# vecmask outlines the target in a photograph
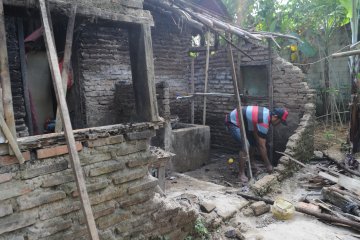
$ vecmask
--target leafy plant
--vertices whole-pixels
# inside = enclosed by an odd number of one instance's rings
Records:
[[[205,240],[209,239],[209,237],[210,235],[208,230],[204,224],[204,223],[201,219],[197,219],[195,223],[195,231],[196,237],[200,238],[201,240]]]

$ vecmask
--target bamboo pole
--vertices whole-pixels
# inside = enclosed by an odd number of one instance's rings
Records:
[[[62,77],[63,89],[66,97],[67,87],[68,74],[71,68],[71,61],[73,37],[74,28],[76,16],[76,12],[77,6],[73,5],[71,14],[68,21],[66,36],[64,55],[63,62],[62,72],[61,73]],[[61,120],[59,107],[57,107],[56,119],[55,124],[55,132],[61,132],[62,128],[62,122]]]
[[[246,159],[249,165],[249,169],[250,179],[254,178],[253,177],[251,166],[251,162],[249,154],[248,144],[245,128],[243,115],[242,112],[242,108],[240,96],[238,86],[237,80],[236,71],[234,64],[234,61],[232,49],[230,44],[228,44],[228,53],[231,66],[232,77],[234,90],[234,93],[236,97],[237,104],[237,108],[238,120],[239,118],[241,122],[240,126],[240,130],[242,138],[241,137],[243,149],[241,150],[242,152],[244,148],[245,149]]]
[[[58,61],[54,42],[52,38],[51,29],[49,24],[48,15],[45,3],[45,0],[39,0],[41,15],[42,22],[44,29],[44,36],[49,63],[50,68],[55,89],[56,96],[57,100],[59,106],[64,129],[64,132],[67,144],[69,150],[69,154],[79,193],[90,237],[93,240],[99,240],[99,238],[95,222],[86,188],[85,181],[81,167],[79,157],[77,151],[69,114],[64,93],[63,90],[63,86],[60,71],[58,65]]]
[[[269,100],[269,109],[271,109],[272,110],[274,106],[273,89],[272,69],[272,43],[270,39],[268,39],[268,56],[269,60],[268,67],[268,82]],[[272,128],[270,132],[270,143],[269,145],[270,159],[271,164],[275,164],[272,162],[274,161],[273,157],[274,143],[274,129]]]
[[[4,118],[9,129],[15,141],[16,141],[16,131],[13,107],[10,76],[9,74],[8,57],[6,38],[6,33],[4,16],[3,5],[3,0],[0,0],[0,61],[1,79],[2,97],[2,101],[4,112]],[[12,149],[9,146],[9,151],[10,155],[13,155]]]
[[[191,63],[191,93],[194,93],[195,89],[195,85],[194,72],[194,68],[195,62],[194,58],[192,58]],[[191,101],[191,123],[194,124],[194,120],[195,116],[194,117],[195,111],[195,105],[194,107],[195,103],[193,98]]]
[[[204,89],[204,93],[207,93],[208,89],[208,76],[209,62],[210,50],[209,52],[210,46],[210,31],[208,31],[206,35],[207,36],[206,39],[207,45],[206,58],[205,75],[205,82]],[[204,95],[203,112],[203,125],[207,124],[206,123],[206,113],[207,103],[207,99],[206,95]]]

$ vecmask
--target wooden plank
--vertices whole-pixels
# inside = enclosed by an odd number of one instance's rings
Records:
[[[25,54],[24,33],[23,25],[23,21],[22,17],[17,19],[18,32],[19,50],[20,54],[20,58],[21,72],[22,76],[23,90],[25,105],[26,116],[26,120],[30,135],[33,135],[33,127],[31,111],[30,102],[29,88],[27,76],[26,58]]]
[[[18,146],[16,141],[13,137],[11,132],[6,123],[1,113],[0,116],[0,126],[3,132],[9,143],[9,144],[13,151],[20,164],[22,164],[26,161],[25,160]]]
[[[99,238],[90,203],[90,202],[86,188],[85,181],[81,167],[79,157],[77,152],[69,114],[63,89],[61,76],[60,71],[58,65],[58,61],[54,42],[53,41],[45,3],[45,0],[39,0],[40,9],[42,22],[44,29],[44,35],[49,63],[57,100],[59,106],[62,119],[64,127],[64,132],[69,150],[69,154],[79,193],[86,221],[89,234],[92,240],[99,240]]]
[[[355,193],[360,196],[360,180],[353,178],[348,177],[344,175],[340,175],[339,177],[338,184],[343,187]]]
[[[193,94],[195,90],[195,86],[194,71],[195,60],[193,57],[191,60],[191,93]],[[191,100],[191,123],[194,124],[195,112],[195,101],[194,103],[195,99],[193,97]]]
[[[6,123],[9,128],[12,135],[16,142],[16,131],[14,115],[12,98],[11,85],[9,72],[8,59],[7,45],[6,40],[6,32],[4,16],[3,5],[3,0],[0,0],[0,61],[1,79],[2,97],[2,101],[4,112],[4,116]],[[13,153],[10,147],[8,152],[12,155]]]
[[[329,174],[325,172],[319,172],[318,175],[332,182],[337,183],[338,183],[339,179],[336,177]]]
[[[242,141],[243,150],[240,150],[245,152],[246,160],[248,162],[249,166],[249,170],[250,178],[253,179],[253,176],[251,166],[251,161],[247,142],[247,137],[245,129],[244,121],[242,111],[242,106],[240,96],[237,79],[236,72],[236,68],[235,68],[233,55],[232,48],[230,44],[228,44],[228,55],[231,67],[232,78],[235,97],[236,97],[238,118],[240,119],[241,123],[239,127],[240,127],[241,136],[243,136]]]
[[[205,75],[205,80],[204,89],[204,93],[207,93],[208,89],[208,72],[209,66],[210,48],[210,31],[208,31],[206,35],[207,49],[206,54],[206,58]],[[206,123],[206,113],[207,103],[207,99],[206,95],[204,95],[203,100],[203,125],[207,124]]]
[[[151,30],[149,25],[140,25],[138,26],[132,26],[129,30],[129,35],[130,55],[132,74],[136,105],[136,110],[139,121],[159,121],[157,102],[156,98],[155,79],[152,47]]]
[[[65,45],[64,56],[62,71],[61,73],[62,77],[63,88],[65,96],[66,96],[67,88],[67,81],[69,76],[68,74],[71,69],[71,60],[73,41],[73,35],[75,23],[76,15],[76,10],[77,6],[73,4],[73,11],[69,18],[67,28]],[[60,132],[62,129],[62,122],[61,120],[59,106],[57,109],[55,125],[55,132]]]

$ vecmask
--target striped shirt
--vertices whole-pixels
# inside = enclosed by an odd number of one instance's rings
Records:
[[[243,106],[242,111],[245,124],[245,128],[247,132],[254,132],[257,128],[257,132],[260,137],[265,138],[267,134],[269,129],[270,117],[270,110],[264,107],[254,106]],[[237,110],[238,109],[234,109],[230,114],[226,116],[226,122],[231,123],[239,127],[240,127],[240,121],[238,117]]]

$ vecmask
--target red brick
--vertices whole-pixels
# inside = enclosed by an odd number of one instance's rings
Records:
[[[10,181],[12,178],[12,174],[10,173],[6,173],[4,174],[0,174],[0,183],[2,183]]]
[[[59,146],[48,148],[41,149],[37,150],[37,158],[40,159],[47,158],[55,156],[63,155],[69,153],[67,145],[62,145],[60,146]],[[82,150],[82,146],[81,142],[76,142],[76,147],[77,151],[81,151]]]
[[[6,166],[10,165],[17,164],[19,163],[18,158],[17,160],[16,156],[4,155],[6,156],[0,156],[0,166]],[[30,160],[30,152],[28,151],[24,152],[22,152],[22,154],[25,160],[26,161]]]

